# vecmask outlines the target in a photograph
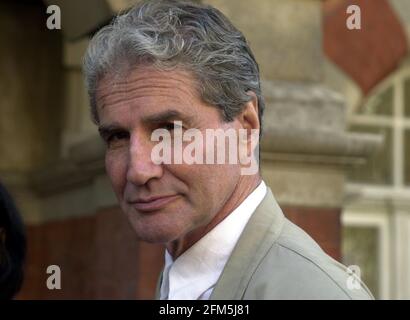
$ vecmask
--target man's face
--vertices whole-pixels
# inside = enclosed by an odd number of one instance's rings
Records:
[[[182,121],[184,129],[197,128],[205,135],[205,130],[210,128],[217,129],[239,128],[240,124],[236,120],[229,123],[223,121],[219,110],[203,102],[194,86],[194,79],[190,73],[181,70],[171,71],[159,71],[151,67],[136,67],[125,77],[118,80],[107,76],[98,84],[97,99],[100,131],[107,144],[105,162],[107,172],[121,207],[128,217],[139,238],[146,241],[166,243],[180,238],[200,227],[207,225],[221,209],[233,193],[240,178],[240,165],[230,164],[154,164],[151,158],[151,151],[158,142],[151,141],[151,134],[155,129],[164,128],[172,132],[174,121]]]

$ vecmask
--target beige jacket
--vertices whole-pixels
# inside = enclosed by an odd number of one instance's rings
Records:
[[[248,222],[225,267],[209,299],[219,300],[224,299],[373,299],[372,295],[366,286],[360,281],[361,289],[349,289],[348,284],[352,279],[346,267],[336,261],[326,254],[319,246],[307,233],[285,218],[270,189],[268,188],[265,197]],[[157,287],[156,298],[159,299],[159,287],[162,279],[161,275]]]

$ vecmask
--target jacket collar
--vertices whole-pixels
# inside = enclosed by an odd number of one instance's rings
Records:
[[[209,299],[217,300],[230,299],[241,299],[249,282],[251,277],[259,264],[281,232],[285,218],[270,189],[269,187],[263,200],[257,208],[247,224],[236,245]]]

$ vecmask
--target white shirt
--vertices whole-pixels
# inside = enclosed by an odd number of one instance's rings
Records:
[[[165,252],[165,266],[161,285],[160,296],[160,300],[172,300],[176,299],[187,300],[208,300],[222,272],[224,267],[249,219],[266,194],[266,184],[262,181],[256,189],[230,214],[203,237],[174,261],[166,249]]]

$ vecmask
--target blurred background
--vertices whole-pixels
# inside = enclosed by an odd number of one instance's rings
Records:
[[[410,0],[254,0],[201,0],[221,9],[247,37],[260,65],[264,94],[267,102],[264,124],[265,131],[262,143],[262,173],[288,218],[306,230],[331,256],[347,265],[359,265],[363,279],[378,299],[410,299]],[[157,277],[163,265],[163,247],[138,241],[117,204],[104,170],[104,147],[90,118],[88,98],[83,85],[81,59],[91,36],[119,12],[139,1],[125,0],[1,0],[0,5],[0,179],[13,195],[26,224],[28,240],[28,257],[23,288],[17,299],[153,299]],[[46,286],[48,265],[58,265],[61,269],[61,290],[49,290]],[[61,8],[61,29],[47,29],[47,7],[53,4]],[[354,3],[360,10],[360,29],[348,29],[346,22],[351,15],[346,9]]]

